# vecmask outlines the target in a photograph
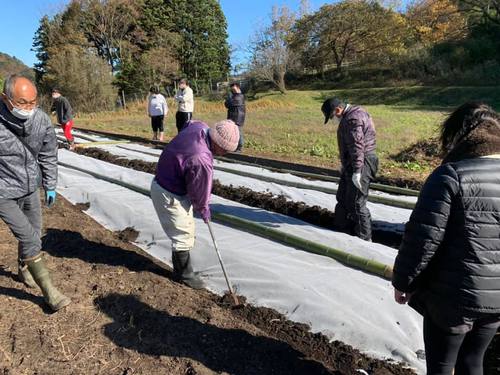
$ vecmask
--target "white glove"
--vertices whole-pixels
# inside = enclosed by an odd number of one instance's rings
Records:
[[[352,177],[352,181],[354,185],[357,189],[361,191],[362,190],[361,181],[361,174],[359,171],[358,173],[354,173]]]

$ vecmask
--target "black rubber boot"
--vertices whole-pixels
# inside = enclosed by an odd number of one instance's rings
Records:
[[[179,252],[172,252],[172,260],[174,268],[174,275],[177,280],[181,282],[194,289],[203,289],[205,286],[203,282],[199,276],[197,276],[193,270],[190,259],[190,251],[183,251]]]
[[[24,261],[28,267],[28,269],[37,285],[39,286],[44,296],[46,303],[50,306],[53,311],[57,311],[65,307],[71,303],[71,300],[60,292],[56,287],[54,287],[51,281],[48,269],[45,266],[41,254],[33,258]]]

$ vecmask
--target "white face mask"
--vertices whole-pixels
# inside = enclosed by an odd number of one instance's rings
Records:
[[[13,108],[11,111],[12,115],[13,115],[17,118],[22,120],[26,120],[32,117],[34,113],[35,109],[29,110],[22,109],[14,107]]]

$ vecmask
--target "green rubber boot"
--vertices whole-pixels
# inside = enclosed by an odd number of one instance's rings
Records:
[[[71,303],[71,300],[60,292],[56,287],[54,287],[51,281],[48,269],[46,268],[41,254],[33,258],[24,261],[28,267],[28,269],[37,285],[39,286],[44,296],[46,302],[53,311],[57,311],[65,307]]]
[[[37,285],[31,274],[28,269],[28,266],[21,261],[19,261],[18,264],[18,277],[19,281],[23,282],[27,287],[31,288],[35,288],[38,286]]]

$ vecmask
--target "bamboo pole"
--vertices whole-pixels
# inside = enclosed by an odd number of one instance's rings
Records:
[[[83,143],[77,144],[76,147],[81,148],[93,147],[97,145],[114,145],[118,144],[129,143],[128,141],[95,141],[97,142]]]
[[[248,232],[278,242],[309,252],[329,257],[338,261],[348,266],[382,277],[388,280],[392,280],[392,267],[383,263],[347,253],[347,252],[292,235],[260,224],[231,215],[212,210],[212,218],[216,221]],[[150,190],[145,188],[140,187],[112,177],[107,176],[82,168],[59,161],[58,164],[64,167],[85,173],[102,180],[115,184],[144,195],[150,197]]]
[[[338,261],[346,265],[384,278],[390,280],[392,279],[392,267],[383,263],[347,253],[347,252],[296,236],[250,221],[228,214],[217,212],[213,212],[211,217],[215,220],[229,226],[235,227],[266,238],[272,239],[278,242],[309,252],[329,257]]]

